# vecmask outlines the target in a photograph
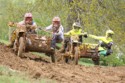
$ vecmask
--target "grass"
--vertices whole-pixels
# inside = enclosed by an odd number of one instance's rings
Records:
[[[80,61],[78,62],[80,65],[89,66],[94,66],[94,64],[93,63],[89,63],[78,60]]]
[[[0,66],[0,83],[56,83],[56,81],[49,79],[45,78],[39,79],[33,79],[31,78],[26,74],[22,72],[17,71],[9,68],[9,67],[4,66]]]
[[[6,44],[6,45],[9,44],[9,41],[0,39],[0,42]]]
[[[92,60],[90,59],[92,58],[81,58],[79,59],[79,63],[80,65],[89,66],[94,66],[94,64]]]
[[[31,83],[28,77],[29,76],[27,76],[23,73],[13,70],[8,67],[2,66],[0,66],[0,83]]]
[[[43,53],[35,52],[30,52],[33,54],[37,56],[39,56],[45,58],[50,58]]]

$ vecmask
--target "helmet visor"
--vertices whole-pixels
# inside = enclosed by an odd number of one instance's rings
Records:
[[[108,37],[112,37],[114,35],[112,34],[108,34]]]
[[[80,29],[82,27],[74,26],[74,29]]]
[[[53,24],[60,24],[60,22],[58,21],[53,21]]]
[[[26,25],[27,24],[33,23],[32,22],[32,17],[29,17],[25,18]]]
[[[59,27],[60,26],[60,22],[58,21],[53,21],[53,26],[55,27]]]

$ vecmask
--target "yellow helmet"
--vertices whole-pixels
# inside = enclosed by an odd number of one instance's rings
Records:
[[[106,32],[106,36],[113,35],[114,35],[114,32],[111,30],[107,30]]]
[[[76,28],[81,28],[81,27],[80,23],[76,22],[74,24],[73,22],[73,26],[74,30]]]
[[[114,32],[112,30],[108,30],[107,29],[106,34],[112,34],[113,36]]]

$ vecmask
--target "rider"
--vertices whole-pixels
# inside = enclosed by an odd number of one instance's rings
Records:
[[[36,23],[33,21],[33,18],[32,13],[26,13],[24,16],[24,20],[18,23],[21,25],[26,25],[27,31],[28,32],[32,33],[36,33],[35,30],[37,27]]]
[[[62,52],[65,52],[66,49],[67,48],[67,43],[71,41],[72,42],[73,40],[71,39],[72,36],[77,36],[78,37],[78,42],[81,42],[82,44],[83,40],[82,40],[82,36],[84,36],[85,38],[87,38],[87,33],[85,32],[84,33],[82,32],[82,27],[81,27],[80,23],[77,22],[73,23],[72,27],[73,26],[73,29],[66,33],[64,33],[65,36],[69,36],[70,37],[70,39],[69,38],[67,39],[66,37],[64,41],[64,45],[63,45],[64,46],[63,49],[60,50]],[[71,39],[71,40],[70,39]]]
[[[46,27],[46,29],[44,30],[48,31],[52,31],[52,33],[53,37],[51,43],[51,49],[55,49],[56,48],[56,44],[58,41],[62,42],[64,38],[64,34],[62,33],[64,33],[64,29],[62,25],[61,26],[60,18],[57,16],[52,19],[52,24],[50,26]]]
[[[99,46],[99,54],[102,55],[107,56],[111,54],[112,53],[111,46],[113,45],[113,41],[112,37],[114,34],[115,33],[111,30],[107,30],[106,33],[106,35],[101,37],[100,36],[90,35],[91,34],[87,35],[92,38],[96,39],[100,41],[99,44],[100,48]]]
[[[37,27],[36,23],[34,22],[32,16],[33,18],[32,13],[26,13],[24,16],[24,20],[18,23],[16,23],[18,24],[14,26],[18,27],[17,26],[25,25],[27,29],[27,32],[34,33],[36,33],[35,30]],[[10,47],[13,47],[14,42],[16,38],[16,31],[14,30],[11,34],[10,40],[10,44],[6,46]],[[13,27],[15,27],[11,24],[8,24],[8,26]],[[13,22],[13,24],[14,24],[14,23]]]

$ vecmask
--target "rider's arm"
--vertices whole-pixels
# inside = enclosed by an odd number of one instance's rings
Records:
[[[70,31],[66,33],[64,33],[64,36],[70,36],[71,35],[71,31]]]
[[[9,28],[16,28],[19,24],[15,22],[9,22],[8,24]]]
[[[52,29],[52,25],[50,25],[46,27],[45,30],[47,31],[51,31]]]
[[[93,35],[89,34],[88,36],[94,39],[101,40],[102,40],[103,37]]]
[[[106,44],[113,41],[111,38],[107,38],[103,36],[99,36],[91,35],[89,33],[89,37],[102,41],[106,43]]]
[[[31,24],[26,24],[24,23],[26,22],[22,21],[17,24],[22,25],[26,25],[24,26],[29,27],[34,30],[37,28],[37,25],[34,21],[33,24],[29,25]]]
[[[46,29],[41,28],[41,30],[46,32],[51,33],[50,31],[52,31],[52,25],[50,25],[45,28]]]
[[[82,32],[80,35],[84,36],[86,39],[88,36],[87,32]]]
[[[24,21],[21,21],[17,24],[21,25],[25,25]]]

